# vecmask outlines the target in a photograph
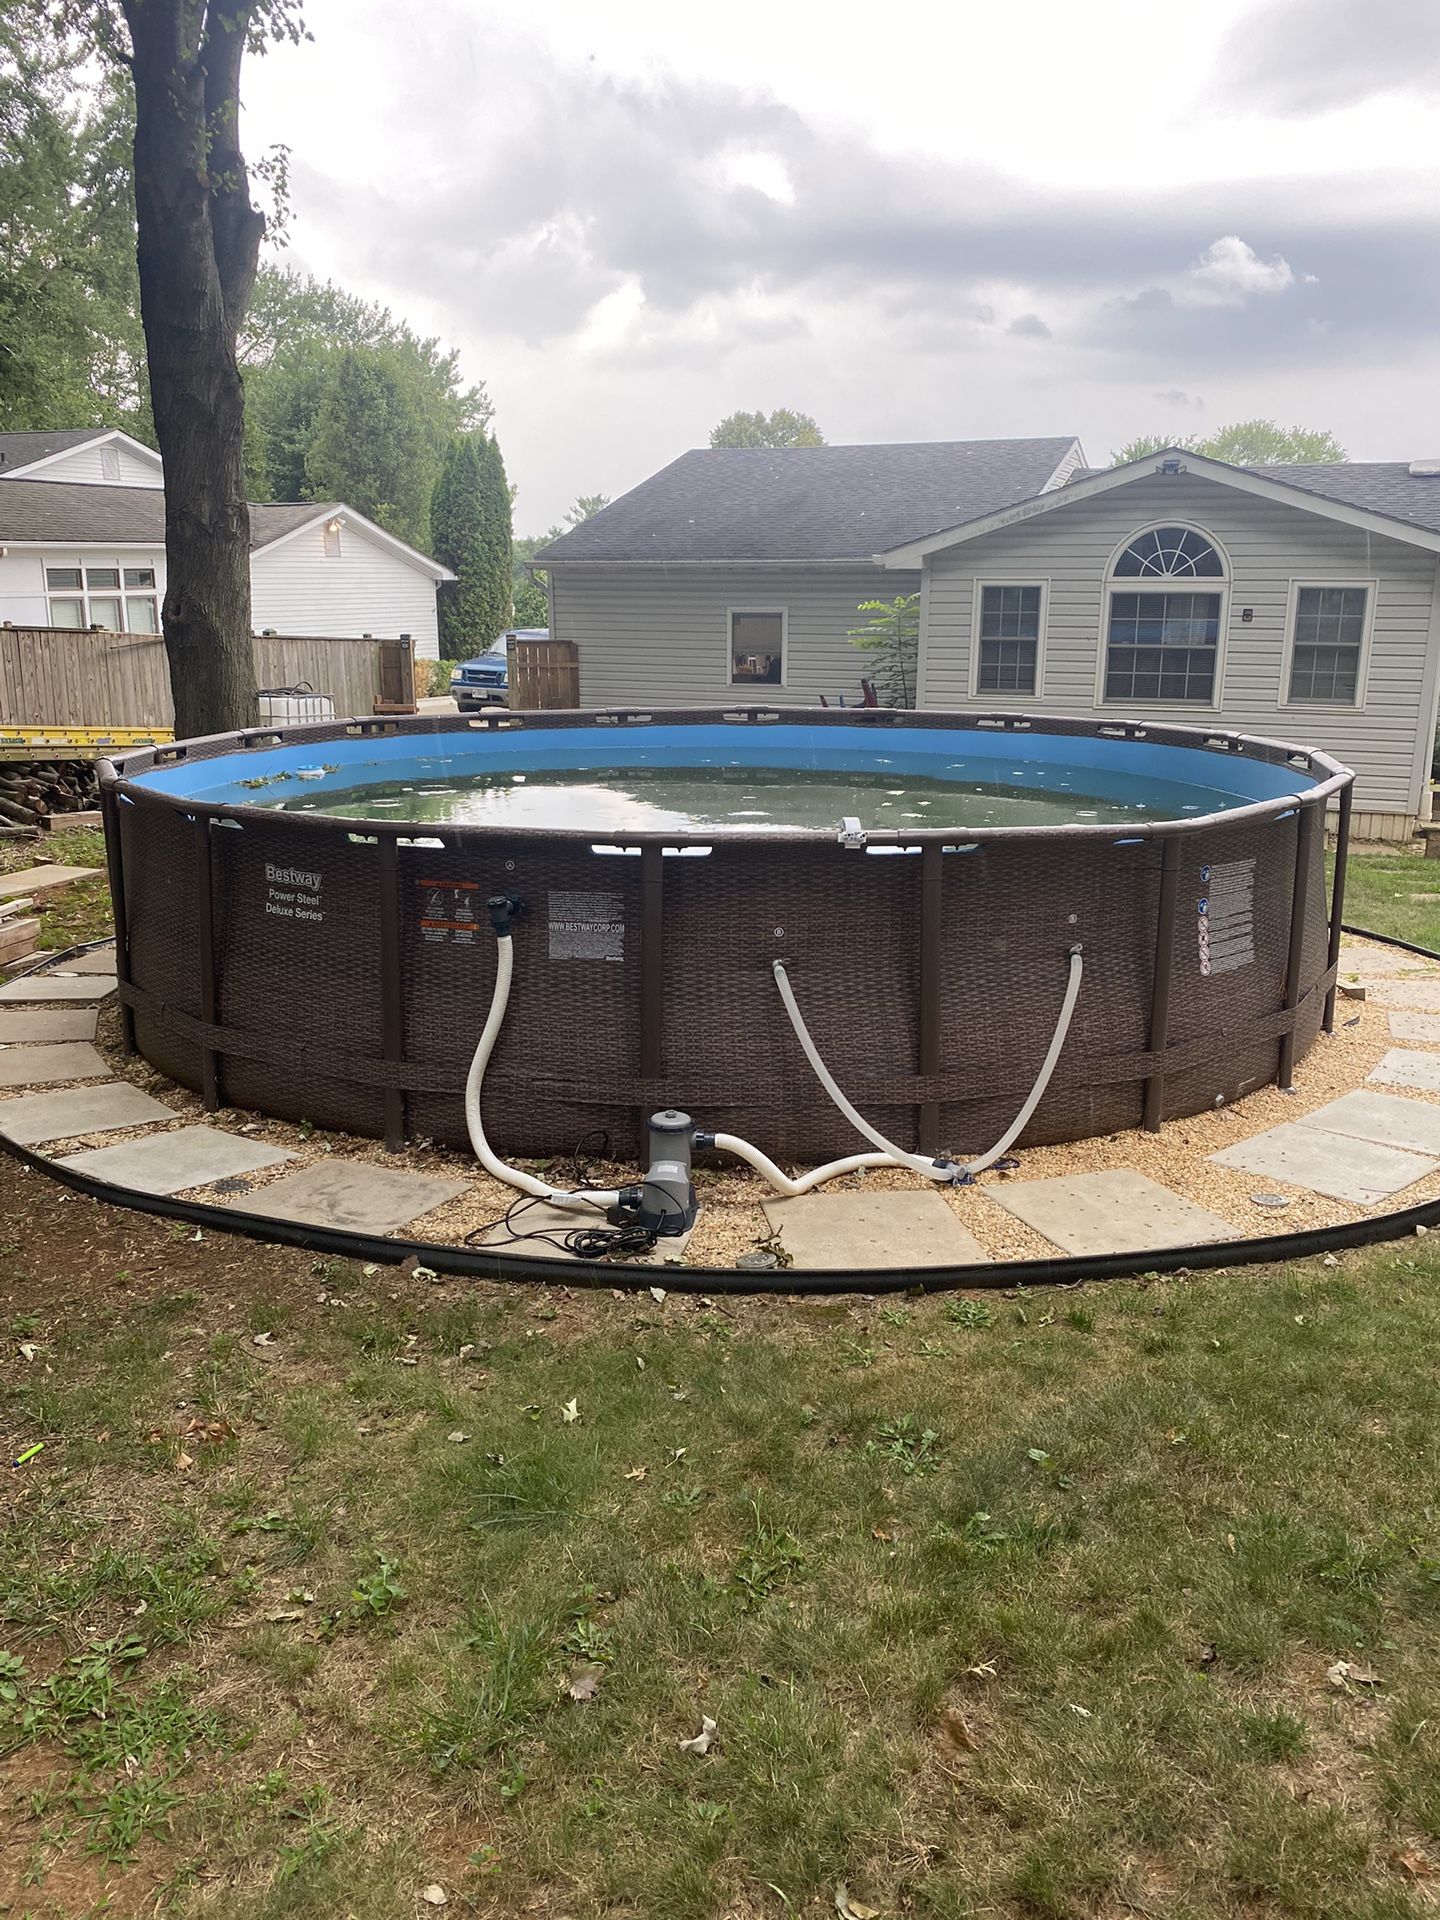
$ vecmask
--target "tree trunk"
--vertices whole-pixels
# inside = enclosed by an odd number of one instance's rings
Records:
[[[155,426],[165,479],[167,578],[162,617],[179,738],[252,726],[257,719],[250,604],[250,522],[244,482],[244,392],[236,355],[236,333],[253,281],[264,217],[251,207],[234,129],[240,51],[250,8],[238,3],[224,27],[203,30],[200,0],[126,0],[136,98],[135,171],[139,281]]]

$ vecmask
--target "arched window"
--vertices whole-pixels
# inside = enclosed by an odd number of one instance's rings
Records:
[[[1108,604],[1104,700],[1213,704],[1223,602],[1223,585],[1197,590],[1197,582],[1224,583],[1226,569],[1220,553],[1206,536],[1187,526],[1160,526],[1138,533],[1119,554],[1112,567]]]

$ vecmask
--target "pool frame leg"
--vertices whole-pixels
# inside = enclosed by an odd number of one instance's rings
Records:
[[[1297,827],[1295,864],[1285,985],[1284,1009],[1292,1012],[1298,1007],[1302,991],[1301,977],[1316,828],[1320,814],[1317,805],[1301,807]],[[1292,1087],[1296,1047],[1296,1029],[1293,1023],[1281,1034],[1277,1070],[1277,1085],[1286,1090]]]
[[[1178,837],[1173,835],[1163,838],[1147,1050],[1153,1055],[1162,1055],[1168,1043],[1171,994],[1175,946],[1181,847]],[[1157,1069],[1148,1076],[1144,1089],[1143,1128],[1153,1134],[1160,1130],[1165,1099],[1165,1075]]]
[[[1338,965],[1343,925],[1343,911],[1346,886],[1353,792],[1353,782],[1343,789],[1339,797],[1335,861],[1331,890],[1331,903],[1327,960],[1327,968],[1332,969]],[[1325,999],[1323,1025],[1325,1033],[1334,1034],[1337,985],[1332,981]]]
[[[926,841],[921,852],[917,1029],[917,1066],[920,1076],[937,1075],[941,1068],[941,990],[943,875],[943,848],[938,844]],[[940,1102],[930,1099],[918,1107],[918,1150],[937,1154],[940,1150]]]
[[[218,1003],[215,942],[213,868],[210,817],[202,814],[193,818],[196,865],[196,898],[199,972],[199,992],[201,1019],[208,1027],[216,1025]],[[216,1111],[224,1105],[220,1055],[212,1045],[201,1048],[202,1098],[207,1111]]]
[[[404,1059],[404,981],[401,963],[398,841],[392,836],[381,836],[378,845],[379,928],[381,987],[382,1057],[388,1063],[398,1063]],[[384,1090],[384,1140],[388,1151],[399,1152],[405,1144],[405,1112],[403,1088],[389,1085]]]
[[[106,838],[108,880],[110,890],[115,938],[116,979],[122,987],[130,984],[128,926],[121,832],[122,811],[113,788],[106,787],[101,789],[101,806]],[[129,1058],[137,1054],[133,1008],[121,996],[120,1007],[123,1053]]]
[[[664,870],[663,847],[647,842],[642,846],[640,863],[641,927],[639,982],[639,1074],[644,1079],[658,1078],[663,1071],[664,965]],[[646,1139],[652,1101],[638,1115],[641,1142]]]

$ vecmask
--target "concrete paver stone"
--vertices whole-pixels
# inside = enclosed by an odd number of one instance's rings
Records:
[[[0,1009],[0,1046],[94,1040],[98,1016],[95,1009],[81,1006],[54,1009],[42,1008]]]
[[[0,1134],[22,1145],[33,1146],[48,1140],[58,1140],[173,1120],[178,1117],[173,1110],[127,1082],[116,1081],[105,1085],[24,1095],[0,1102]]]
[[[393,1232],[467,1190],[468,1183],[336,1158],[313,1164],[274,1182],[236,1202],[239,1209],[269,1218],[381,1234]]]
[[[761,1203],[767,1222],[779,1235],[797,1270],[840,1269],[911,1269],[988,1262],[989,1257],[939,1193],[933,1190],[863,1189],[820,1191],[792,1198],[770,1198]]]
[[[51,973],[43,973],[19,977],[0,987],[0,1002],[10,1003],[95,1002],[108,996],[116,987],[116,978],[113,973],[105,975],[63,975]]]
[[[86,1041],[54,1044],[0,1046],[0,1088],[36,1087],[70,1081],[113,1077],[111,1068],[95,1047]]]
[[[986,1196],[1071,1254],[1100,1254],[1147,1250],[1243,1237],[1229,1222],[1131,1169],[1113,1169],[1099,1172],[985,1187]]]
[[[151,1194],[171,1194],[206,1185],[223,1178],[269,1166],[294,1158],[293,1154],[259,1144],[241,1136],[202,1126],[192,1126],[85,1151],[61,1159],[60,1164],[83,1171],[95,1177]]]
[[[1372,1206],[1433,1172],[1440,1162],[1396,1148],[1292,1122],[1267,1130],[1209,1157],[1216,1164],[1262,1175],[1360,1206]]]

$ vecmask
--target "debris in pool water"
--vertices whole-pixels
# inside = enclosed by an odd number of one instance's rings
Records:
[[[296,777],[302,781],[315,781],[325,778],[325,770],[322,766],[313,768],[301,768],[296,770]]]
[[[279,772],[264,776],[259,776],[242,780],[238,784],[243,788],[249,790],[256,790],[265,788],[271,785],[288,781],[293,777],[289,772]]]

